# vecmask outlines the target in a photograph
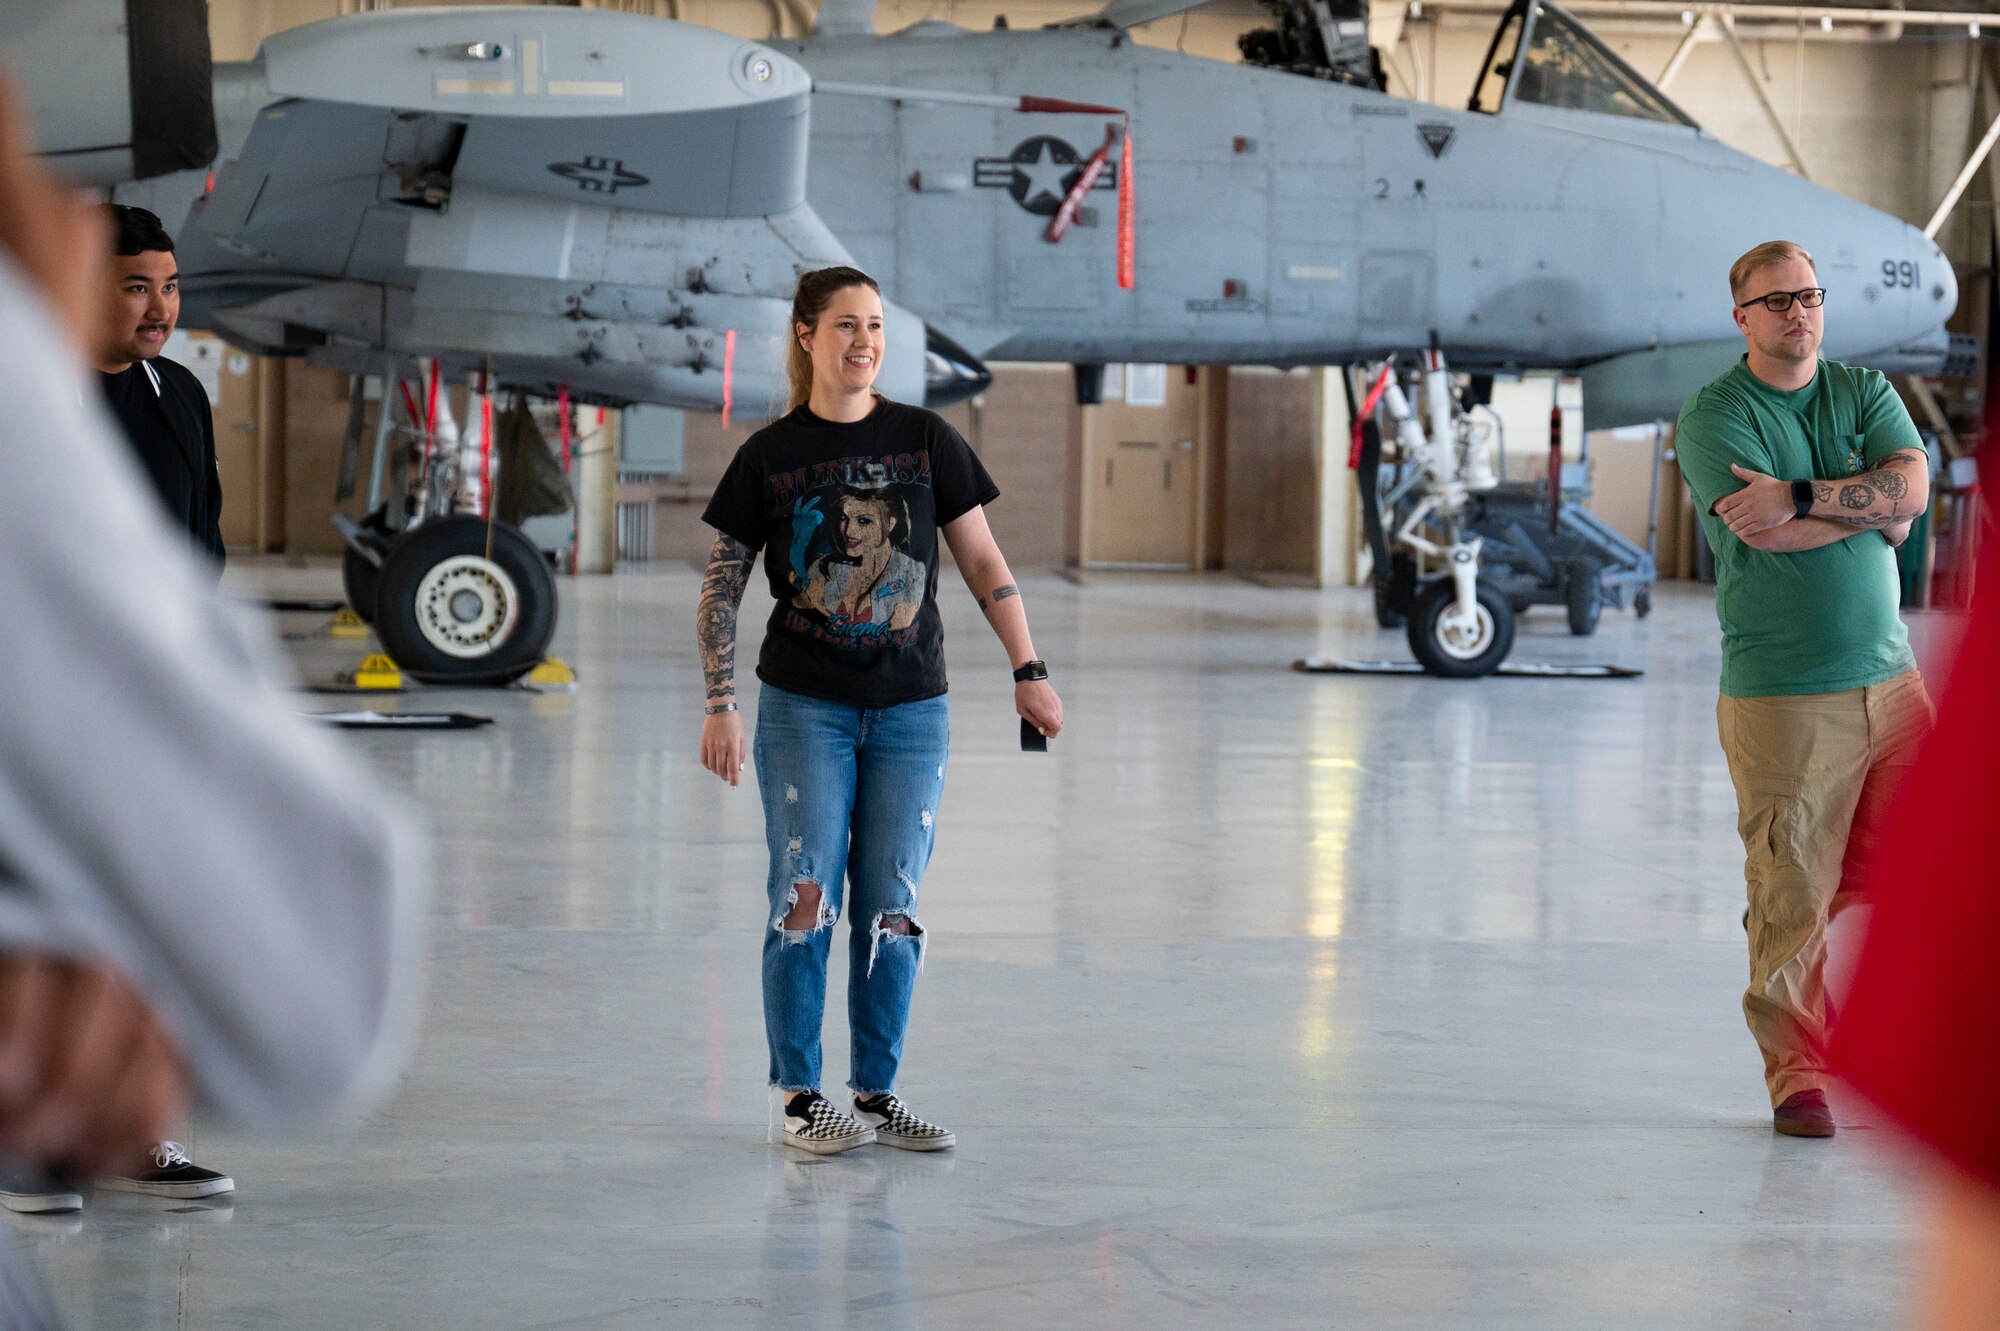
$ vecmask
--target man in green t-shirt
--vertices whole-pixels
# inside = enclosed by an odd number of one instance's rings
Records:
[[[1828,920],[1846,903],[1890,795],[1911,764],[1933,714],[1898,614],[1900,587],[1893,550],[1929,501],[1929,463],[1910,417],[1881,373],[1819,359],[1825,299],[1810,255],[1794,243],[1774,240],[1748,251],[1730,269],[1735,322],[1746,338],[1746,354],[1732,369],[1693,395],[1680,415],[1675,448],[1715,559],[1723,653],[1718,728],[1737,796],[1746,867],[1751,974],[1743,1010],[1763,1056],[1776,1131],[1794,1136],[1832,1136],[1836,1128],[1826,1101],[1824,969]]]

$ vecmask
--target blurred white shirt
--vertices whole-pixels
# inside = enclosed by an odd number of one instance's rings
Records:
[[[274,1131],[316,1126],[351,1114],[385,1092],[406,1053],[418,985],[421,906],[417,842],[372,778],[297,710],[262,629],[249,629],[213,590],[131,463],[52,316],[11,263],[0,256],[0,659],[0,949],[44,951],[115,966],[148,1002],[181,1048],[203,1104],[240,1126]]]

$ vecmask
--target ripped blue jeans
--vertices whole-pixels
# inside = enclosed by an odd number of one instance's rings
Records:
[[[944,696],[876,710],[814,699],[765,685],[761,686],[753,754],[764,808],[770,866],[761,973],[772,1085],[788,1091],[819,1087],[827,963],[834,926],[845,909],[849,922],[849,1020],[852,1043],[850,1088],[868,1095],[894,1090],[924,938],[916,916],[918,892],[933,846],[948,751],[948,704]],[[817,886],[820,908],[811,929],[787,929],[786,920],[800,899],[801,884]]]

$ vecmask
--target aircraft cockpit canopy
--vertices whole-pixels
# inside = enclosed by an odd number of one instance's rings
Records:
[[[1521,0],[1507,12],[1495,36],[1468,108],[1497,115],[1505,104],[1523,103],[1694,127],[1696,123],[1576,19],[1555,6],[1535,0]],[[1524,54],[1522,37],[1527,29]]]

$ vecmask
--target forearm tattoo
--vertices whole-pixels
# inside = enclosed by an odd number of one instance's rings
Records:
[[[995,589],[987,596],[977,597],[979,606],[982,611],[988,610],[990,604],[994,604],[1019,595],[1018,587],[1014,584],[1008,583]]]
[[[700,596],[697,619],[699,648],[705,677],[707,701],[712,702],[733,698],[738,611],[756,556],[751,548],[727,536],[718,534],[713,545]]]
[[[1816,500],[1821,503],[1837,502],[1842,511],[1824,516],[1851,526],[1880,529],[1915,516],[1915,506],[1903,507],[1910,494],[1910,481],[1905,470],[1928,463],[1907,453],[1896,453],[1885,459],[1875,467],[1857,474],[1836,488],[1832,483],[1821,481],[1814,482]]]

